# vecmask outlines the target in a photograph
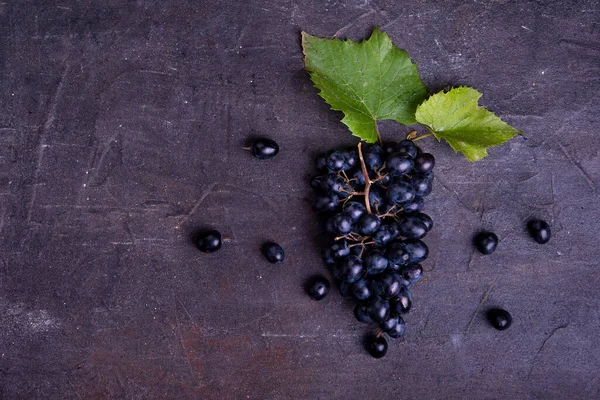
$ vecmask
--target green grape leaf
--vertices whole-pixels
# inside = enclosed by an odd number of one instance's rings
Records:
[[[465,87],[458,87],[445,92],[439,92],[433,95],[417,107],[416,118],[418,122],[427,126],[438,140],[445,139],[456,152],[462,152],[469,161],[477,161],[488,155],[486,148],[502,144],[521,132],[503,121],[493,113],[478,105],[478,101],[482,94],[473,88]]]
[[[394,120],[406,125],[414,124],[416,107],[427,97],[427,88],[420,80],[416,65],[412,63],[406,51],[398,48],[394,45],[388,35],[375,28],[370,38],[359,43],[349,40],[345,40],[321,38],[302,32],[302,40],[305,68],[308,72],[315,87],[320,90],[319,94],[333,109],[344,112],[343,123],[348,126],[352,134],[371,144],[379,139],[377,121],[387,119]]]

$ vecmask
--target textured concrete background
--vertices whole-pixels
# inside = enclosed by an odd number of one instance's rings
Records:
[[[596,1],[319,1],[48,1],[4,0],[0,8],[0,399],[334,399],[403,398],[407,399],[600,398],[599,200],[600,164],[600,4]],[[378,24],[418,63],[424,81],[433,89],[465,83],[484,92],[482,103],[525,133],[474,165],[433,139],[421,142],[438,160],[435,188],[425,207],[437,224],[427,239],[432,254],[425,264],[427,280],[414,289],[414,311],[408,316],[406,341],[392,343],[387,358],[374,361],[360,345],[367,328],[357,323],[336,291],[320,304],[308,299],[301,288],[305,277],[325,271],[318,254],[316,217],[311,212],[307,180],[315,152],[356,142],[315,91],[302,68],[299,32],[362,39]],[[196,228],[211,226],[233,239],[216,254],[200,254],[188,240]],[[281,143],[280,156],[260,163],[240,148],[249,137],[267,135]],[[469,238],[480,228],[493,229],[502,239],[496,252],[487,258],[473,253]],[[524,223],[531,215],[549,220],[555,233],[549,245],[537,245],[525,234]],[[482,320],[485,308],[502,305],[515,316],[512,329],[496,332]],[[287,249],[285,264],[268,265],[257,251],[263,240],[276,240]],[[382,123],[384,138],[400,138],[409,128]]]

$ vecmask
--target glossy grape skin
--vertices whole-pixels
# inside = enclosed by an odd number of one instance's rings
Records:
[[[406,266],[401,269],[401,274],[402,278],[408,282],[407,286],[411,286],[421,280],[423,275],[423,267],[419,264],[412,265]]]
[[[328,195],[330,196],[324,195],[326,196],[318,196],[314,198],[313,204],[313,208],[315,212],[320,213],[330,212],[336,209],[338,205],[338,197],[334,195]]]
[[[394,239],[394,235],[392,230],[389,225],[381,225],[378,231],[372,236],[373,240],[379,246],[383,247],[389,242]]]
[[[406,238],[411,239],[419,239],[424,237],[427,233],[427,229],[425,224],[418,216],[414,215],[408,215],[400,220],[399,225],[399,235]]]
[[[285,257],[283,248],[279,244],[275,243],[266,243],[260,248],[263,254],[269,263],[274,264],[283,262]]]
[[[473,242],[476,248],[484,255],[488,255],[494,252],[498,244],[498,239],[497,235],[491,232],[481,232],[475,236]]]
[[[386,161],[386,166],[389,171],[393,174],[397,176],[401,176],[406,174],[410,172],[413,167],[413,161],[411,157],[404,153],[397,152],[390,155]]]
[[[363,154],[363,158],[365,162],[365,164],[368,170],[373,171],[380,169],[382,167],[383,163],[381,156],[382,155],[375,152],[370,151]]]
[[[400,316],[399,315],[398,320],[398,321],[396,325],[393,330],[389,331],[385,333],[392,338],[396,338],[394,339],[401,338],[405,333],[406,329],[406,325],[404,319]]]
[[[391,154],[395,152],[396,152],[397,144],[398,143],[392,142],[384,142],[382,149],[383,149],[383,153],[384,157],[388,157]]]
[[[351,217],[343,212],[332,217],[331,221],[333,230],[336,235],[342,236],[348,234],[352,229],[353,222]]]
[[[399,317],[398,315],[394,313],[390,313],[390,314],[387,319],[379,323],[379,327],[385,332],[393,331],[398,323],[399,321]]]
[[[435,164],[435,158],[432,154],[428,153],[420,153],[415,157],[414,162],[414,170],[419,173],[426,173],[430,171],[434,168]]]
[[[206,253],[212,253],[218,251],[222,246],[222,237],[219,231],[213,230],[207,230],[209,231],[202,232],[198,234],[195,240],[196,245],[199,250]]]
[[[352,283],[360,279],[363,273],[363,261],[357,256],[352,255],[345,257],[339,261],[338,266],[339,266],[341,279],[349,283]]]
[[[379,249],[375,249],[367,253],[364,259],[364,266],[368,275],[376,275],[382,272],[387,268],[388,264],[388,260],[383,252]]]
[[[372,185],[370,189],[369,196],[369,200],[371,208],[373,211],[377,210],[381,212],[385,207],[385,202],[384,198],[385,192],[379,185]]]
[[[355,201],[348,201],[344,206],[344,212],[351,217],[351,219],[355,222],[359,220],[366,212],[366,208],[365,207],[362,203]]]
[[[395,241],[387,246],[385,254],[390,264],[390,265],[403,266],[407,264],[410,257],[410,255],[406,248],[405,242],[399,241]]]
[[[397,296],[390,300],[391,307],[396,313],[400,314],[404,314],[409,313],[412,307],[412,296],[408,288],[402,287],[399,292]]]
[[[416,174],[412,177],[411,182],[416,196],[424,197],[428,196],[431,192],[433,188],[433,179],[425,175],[420,174]]]
[[[541,244],[545,244],[550,240],[551,236],[551,232],[549,224],[545,221],[541,220],[530,220],[527,225],[528,230],[531,236],[537,243]]]
[[[418,239],[411,239],[404,241],[405,246],[408,253],[409,253],[408,264],[416,264],[421,262],[425,260],[428,256],[429,251],[427,245],[422,241]]]
[[[342,153],[338,151],[330,151],[327,155],[326,162],[327,160],[327,167],[330,171],[335,172],[341,171],[344,167],[345,161],[344,157]]]
[[[355,306],[354,311],[354,315],[357,320],[362,323],[369,324],[373,322],[369,315],[369,309],[367,305],[363,303],[360,303]]]
[[[361,168],[357,168],[349,171],[347,175],[352,180],[351,184],[355,184],[356,186],[360,186],[365,185],[365,179],[364,174]]]
[[[335,242],[330,248],[333,258],[338,259],[346,256],[350,254],[350,250],[347,244],[346,240],[342,239]]]
[[[424,202],[423,198],[419,196],[415,196],[412,201],[402,204],[403,210],[406,213],[413,213],[420,212],[424,207]]]
[[[392,238],[393,239],[397,238],[399,235],[399,227],[397,221],[393,220],[387,223],[388,228],[389,227]]]
[[[273,158],[277,155],[279,151],[279,147],[277,143],[273,140],[268,138],[259,138],[253,142],[251,149],[252,155],[256,158],[260,160],[264,160]]]
[[[383,337],[369,336],[365,343],[365,347],[369,354],[374,358],[378,359],[383,357],[387,354],[388,346],[387,340]]]
[[[371,298],[368,302],[369,315],[372,320],[376,322],[381,322],[385,320],[389,316],[390,310],[390,305],[387,300],[376,296]]]
[[[411,202],[415,197],[416,193],[413,185],[407,182],[403,181],[395,181],[389,185],[386,196],[389,201],[394,204],[400,206],[404,203]]]
[[[364,235],[369,235],[375,232],[379,229],[381,223],[379,217],[373,214],[364,214],[357,223],[357,227],[360,233]]]
[[[414,215],[417,216],[425,225],[428,232],[432,229],[433,225],[433,221],[431,217],[429,215],[422,213],[418,213]]]
[[[417,155],[417,148],[415,144],[412,141],[408,140],[404,140],[400,142],[399,141],[397,148],[397,152],[408,154],[410,157],[414,159]]]
[[[306,288],[308,294],[310,298],[316,301],[319,301],[326,297],[330,289],[330,283],[328,279],[322,276],[318,276],[310,280]]]
[[[361,301],[367,299],[372,295],[369,283],[364,279],[360,279],[358,280],[352,284],[352,292],[356,298],[356,299]]]
[[[344,156],[345,165],[344,170],[348,170],[358,165],[359,163],[359,159],[357,150],[353,148],[349,149],[346,149],[348,150],[342,152],[343,158]]]
[[[371,285],[373,290],[375,294],[384,298],[390,298],[395,296],[399,294],[402,286],[401,284],[401,280],[398,274],[390,271],[374,277]]]
[[[486,316],[493,327],[500,331],[508,329],[512,324],[512,318],[511,314],[507,311],[503,309],[495,308],[488,311]]]

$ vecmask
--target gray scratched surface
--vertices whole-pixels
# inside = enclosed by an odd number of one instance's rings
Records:
[[[600,397],[599,201],[600,163],[600,4],[596,1],[268,1],[51,1],[3,0],[0,9],[0,399],[357,399],[380,398],[431,399],[591,399]],[[308,275],[323,271],[316,242],[316,220],[311,212],[306,178],[315,152],[355,142],[313,89],[302,68],[299,30],[319,35],[363,38],[378,24],[418,63],[423,79],[433,89],[465,83],[484,92],[482,103],[525,133],[474,166],[435,140],[422,143],[438,160],[435,188],[426,205],[437,226],[427,239],[432,253],[426,266],[427,281],[415,288],[406,341],[392,343],[386,359],[370,359],[359,344],[366,329],[358,324],[336,292],[320,304],[306,299],[301,284]],[[188,241],[193,230],[212,225],[232,239],[218,254],[199,254]],[[278,158],[261,163],[240,149],[248,137],[272,136],[283,148]],[[481,228],[493,229],[501,238],[498,250],[488,258],[472,253],[470,235]],[[548,245],[535,245],[524,232],[524,220],[535,215],[551,221],[554,235]],[[504,306],[514,315],[514,327],[500,334],[486,325],[481,314],[490,306]],[[277,240],[287,249],[287,261],[278,267],[266,264],[257,250],[263,240]],[[385,138],[408,132],[393,124],[382,124]]]

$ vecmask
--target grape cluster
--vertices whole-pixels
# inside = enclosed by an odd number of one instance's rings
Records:
[[[396,143],[366,145],[362,143],[356,148],[333,150],[316,158],[316,167],[320,174],[310,179],[310,186],[317,193],[312,207],[321,217],[329,245],[323,250],[323,258],[335,280],[343,297],[355,300],[354,316],[362,323],[379,325],[379,334],[367,340],[366,348],[373,357],[382,357],[387,351],[387,342],[382,333],[392,338],[401,338],[405,332],[405,322],[403,316],[411,310],[412,302],[411,287],[422,278],[423,270],[421,263],[427,258],[429,251],[427,246],[422,240],[432,228],[433,220],[422,212],[424,205],[423,199],[432,192],[434,156],[424,152],[409,139]]]

